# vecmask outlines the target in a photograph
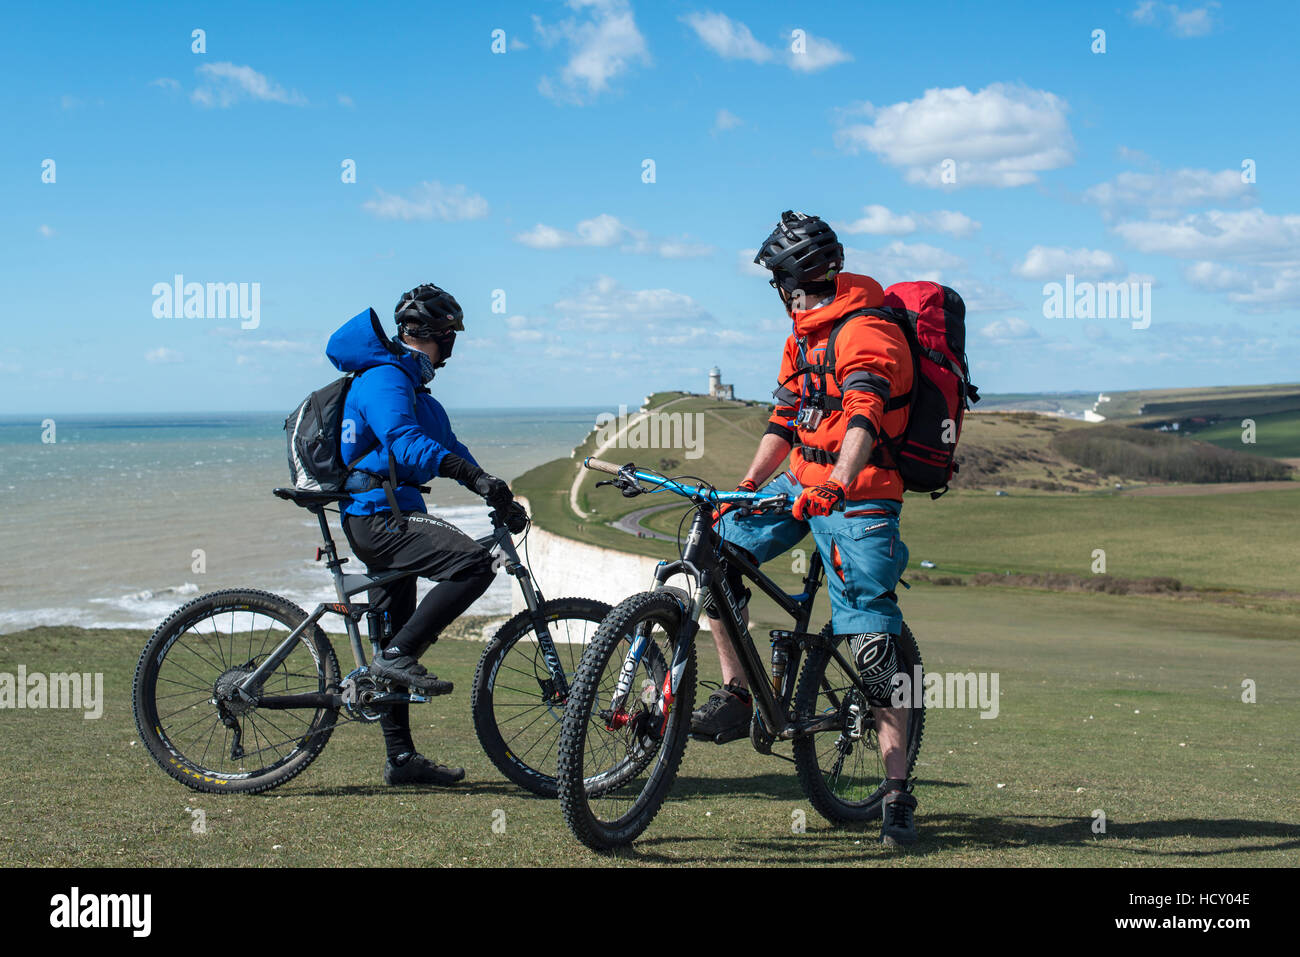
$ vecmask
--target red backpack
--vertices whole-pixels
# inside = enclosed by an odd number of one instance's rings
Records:
[[[931,493],[932,499],[942,495],[959,466],[954,459],[965,411],[979,398],[977,388],[971,383],[965,351],[965,307],[962,299],[953,289],[930,281],[900,282],[885,289],[883,308],[864,311],[889,319],[902,327],[911,348],[914,369],[907,424],[900,436],[880,436],[871,463],[897,468],[907,490]]]

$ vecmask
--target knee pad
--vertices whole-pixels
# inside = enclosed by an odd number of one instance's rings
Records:
[[[893,683],[899,669],[898,661],[897,642],[894,635],[885,633],[863,633],[847,636],[852,658],[868,695],[868,704],[877,707],[892,707]]]
[[[725,565],[725,575],[729,588],[736,597],[738,607],[742,609],[746,607],[751,596],[751,592],[745,585],[741,572],[729,565]],[[715,607],[711,596],[706,600],[705,611],[708,617],[716,620],[721,616]]]

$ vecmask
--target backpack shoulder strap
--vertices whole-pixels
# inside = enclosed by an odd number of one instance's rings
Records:
[[[883,307],[868,307],[856,310],[837,320],[831,330],[826,349],[824,362],[829,375],[836,376],[835,344],[838,333],[850,320],[867,315],[885,319],[897,325],[902,331],[907,342],[913,363],[913,387],[906,394],[891,397],[886,405],[886,411],[892,411],[909,406],[915,391],[915,382],[917,359],[920,352],[920,344],[914,328],[908,319],[895,310]]]

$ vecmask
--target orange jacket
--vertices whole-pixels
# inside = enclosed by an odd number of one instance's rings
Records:
[[[834,466],[828,462],[810,461],[803,452],[803,445],[838,454],[848,426],[865,427],[873,441],[881,434],[898,435],[907,424],[907,407],[887,410],[889,399],[907,395],[912,388],[913,365],[907,339],[897,324],[876,316],[861,316],[851,319],[840,329],[835,342],[835,376],[826,376],[826,394],[835,408],[826,409],[821,424],[812,432],[793,423],[808,394],[820,385],[820,376],[799,374],[801,338],[807,364],[822,365],[829,335],[836,320],[857,309],[882,306],[883,291],[871,277],[841,272],[836,278],[836,296],[824,306],[793,313],[793,333],[787,338],[775,392],[776,404],[769,431],[782,434],[796,446],[790,459],[793,476],[805,487],[819,484],[829,478]],[[879,499],[903,500],[903,486],[897,471],[867,464],[845,489],[848,500]]]

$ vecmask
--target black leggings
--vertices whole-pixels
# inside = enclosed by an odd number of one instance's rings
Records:
[[[381,645],[417,657],[436,641],[441,632],[483,594],[494,577],[491,556],[486,549],[452,525],[430,515],[410,514],[405,531],[391,523],[389,512],[366,516],[345,515],[342,526],[352,549],[373,573],[394,570],[410,570],[412,574],[368,593],[373,609],[387,612],[392,632]],[[380,720],[389,758],[415,750],[409,726],[409,705],[403,704],[392,707]],[[416,605],[417,577],[436,579],[439,583]]]

